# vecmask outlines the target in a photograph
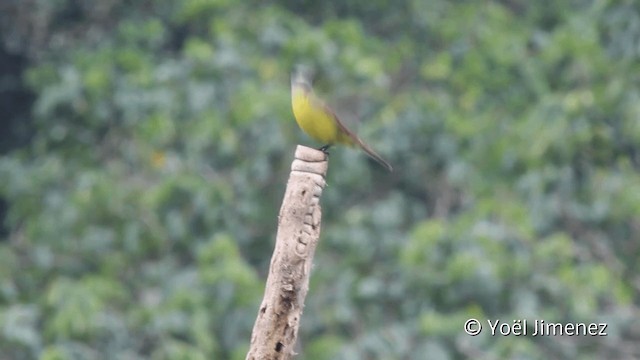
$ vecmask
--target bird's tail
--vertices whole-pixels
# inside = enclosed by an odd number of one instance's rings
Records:
[[[354,139],[359,147],[369,156],[385,168],[390,172],[394,171],[393,170],[392,166],[372,149],[372,148],[365,144],[359,137],[355,136],[354,135]]]
[[[325,106],[325,111],[333,115],[333,117],[340,131],[338,135],[338,142],[353,146],[357,144],[369,156],[385,168],[390,172],[394,171],[393,170],[392,166],[379,155],[371,148],[367,145],[354,133],[349,130],[340,120],[331,109]]]

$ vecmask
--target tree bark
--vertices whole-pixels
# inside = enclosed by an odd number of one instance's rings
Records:
[[[305,299],[307,294],[311,267],[320,232],[321,212],[319,202],[325,183],[325,175],[328,167],[327,156],[324,152],[298,145],[296,151],[279,216],[275,247],[272,257],[264,295],[252,333],[250,348],[246,360],[290,359],[293,355]]]

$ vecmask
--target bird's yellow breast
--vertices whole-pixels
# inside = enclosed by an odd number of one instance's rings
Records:
[[[315,140],[325,145],[339,142],[339,129],[334,119],[332,114],[327,112],[322,104],[313,98],[311,94],[305,92],[301,89],[293,89],[292,94],[292,107],[295,119],[301,129],[308,135]]]

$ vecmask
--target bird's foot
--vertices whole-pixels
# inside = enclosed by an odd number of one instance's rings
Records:
[[[329,154],[328,150],[331,145],[332,144],[328,144],[323,146],[318,149],[319,150],[328,155]]]

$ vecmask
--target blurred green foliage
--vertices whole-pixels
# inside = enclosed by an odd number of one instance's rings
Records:
[[[242,359],[246,354],[275,237],[277,215],[295,143],[312,144],[298,131],[289,108],[289,70],[298,62],[318,68],[320,88],[336,100],[342,97],[363,120],[359,132],[395,166],[389,175],[356,150],[332,149],[321,236],[300,336],[300,359],[496,359],[616,359],[640,357],[638,318],[640,264],[640,6],[633,0],[523,1],[457,1],[239,2],[221,0],[66,2],[19,2],[8,6],[15,16],[3,18],[3,47],[30,60],[21,80],[37,97],[30,112],[34,130],[29,143],[0,158],[0,197],[7,203],[6,236],[0,243],[0,351],[6,359]],[[474,338],[463,333],[463,322],[472,317],[484,320],[543,319],[548,322],[607,322],[609,337],[492,337],[486,332]]]

